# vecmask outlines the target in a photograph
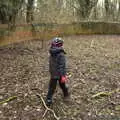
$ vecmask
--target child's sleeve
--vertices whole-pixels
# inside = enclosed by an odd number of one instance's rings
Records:
[[[66,74],[66,59],[64,53],[62,53],[58,55],[57,60],[57,69],[59,73],[60,76],[65,76]]]

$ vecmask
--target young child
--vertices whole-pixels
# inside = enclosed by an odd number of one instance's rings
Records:
[[[64,96],[64,98],[68,98],[69,95],[67,86],[66,85],[67,80],[66,75],[66,67],[65,52],[63,48],[63,40],[60,38],[54,38],[51,43],[51,46],[49,52],[50,52],[49,63],[49,70],[51,77],[49,84],[48,92],[46,102],[46,103],[49,107],[52,103],[52,99],[54,92],[56,88],[57,83],[58,81],[61,89],[62,89]]]

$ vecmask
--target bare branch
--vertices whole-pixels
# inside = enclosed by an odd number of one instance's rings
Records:
[[[58,118],[54,111],[55,110],[51,109],[48,107],[47,106],[43,98],[40,94],[37,94],[38,98],[39,96],[40,98],[41,99],[43,104],[46,109],[43,115],[43,119],[48,111],[52,112],[54,117],[56,120],[60,120],[59,116]]]

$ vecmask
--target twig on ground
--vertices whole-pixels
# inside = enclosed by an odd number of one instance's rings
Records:
[[[54,117],[56,120],[60,120],[59,116],[58,118],[53,109],[48,108],[43,98],[40,94],[37,94],[38,98],[39,96],[40,98],[41,99],[43,104],[46,109],[43,115],[43,119],[48,111],[52,112]]]
[[[8,102],[17,98],[17,96],[13,96],[8,98],[7,99],[0,102],[0,104],[3,104]]]
[[[93,48],[94,42],[94,40],[92,40],[90,46],[90,48]]]
[[[99,98],[112,95],[113,93],[118,92],[120,91],[120,89],[118,88],[114,90],[113,90],[110,92],[105,92],[107,91],[103,92],[100,92],[92,96],[92,98]]]
[[[42,117],[44,118],[48,110],[46,109]]]
[[[92,96],[92,98],[99,98],[107,96],[110,96],[112,94],[108,92],[100,92]]]

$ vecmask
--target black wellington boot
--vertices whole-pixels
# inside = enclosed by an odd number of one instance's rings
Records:
[[[52,103],[52,99],[46,99],[46,104],[49,108]]]

